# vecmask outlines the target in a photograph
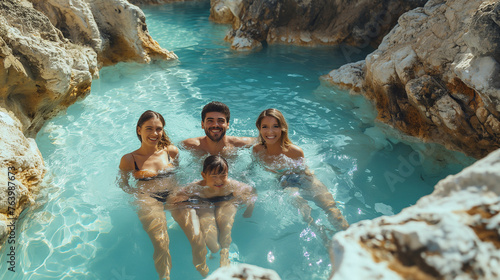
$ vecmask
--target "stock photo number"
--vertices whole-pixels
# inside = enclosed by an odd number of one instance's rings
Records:
[[[17,219],[15,215],[16,203],[16,191],[17,187],[15,183],[15,167],[10,166],[12,167],[8,167],[7,197],[8,211],[7,209],[8,221],[7,227],[10,232],[7,241],[7,262],[9,265],[8,270],[15,273],[16,265],[16,221]]]

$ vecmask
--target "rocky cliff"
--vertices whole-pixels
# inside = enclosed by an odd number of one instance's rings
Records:
[[[360,0],[356,1],[340,0],[235,0],[211,0],[212,9],[210,18],[217,22],[233,24],[233,30],[226,36],[226,40],[230,41],[233,49],[242,50],[257,48],[264,42],[271,44],[280,43],[312,46],[317,45],[337,45],[344,44],[363,48],[369,45],[378,45],[382,39],[396,23],[401,14],[416,7],[423,6],[428,0]]]
[[[0,8],[0,120],[2,124],[0,132],[0,180],[0,240],[5,240],[7,231],[6,218],[16,218],[19,214],[33,198],[33,194],[39,187],[45,171],[42,159],[33,138],[46,120],[53,116],[90,92],[92,79],[97,77],[100,67],[123,61],[149,62],[152,58],[165,59],[177,59],[174,54],[163,49],[149,35],[145,21],[145,17],[140,9],[123,0],[1,0]],[[10,192],[7,182],[11,182],[16,188],[14,193]]]
[[[499,1],[431,0],[423,7],[417,8],[400,16],[397,26],[384,39],[376,51],[371,54],[363,61],[347,65],[331,72],[323,78],[336,85],[350,89],[353,94],[363,94],[374,102],[378,111],[378,120],[394,127],[407,134],[415,136],[425,141],[441,143],[450,149],[461,151],[470,156],[480,158],[500,147],[500,83],[498,78],[500,73],[500,5]]]

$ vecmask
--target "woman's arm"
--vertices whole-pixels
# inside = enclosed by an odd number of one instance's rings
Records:
[[[134,189],[130,185],[128,180],[130,175],[130,172],[134,170],[133,161],[133,159],[131,153],[127,154],[122,157],[119,166],[119,172],[117,180],[117,182],[120,188],[124,191],[129,194],[133,194],[135,192]]]
[[[166,149],[167,153],[168,153],[172,160],[172,163],[177,167],[179,164],[179,159],[178,154],[179,156],[179,150],[176,146],[172,145],[169,145]]]

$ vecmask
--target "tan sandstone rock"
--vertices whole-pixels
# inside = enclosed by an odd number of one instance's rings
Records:
[[[209,19],[217,23],[232,24],[236,29],[239,25],[239,20],[238,15],[240,14],[242,5],[242,0],[235,0],[231,1],[221,0],[210,0],[211,6]]]
[[[34,202],[35,196],[42,181],[45,171],[43,160],[35,142],[33,138],[26,138],[21,131],[21,126],[19,121],[5,110],[0,107],[0,183],[0,223],[0,244],[3,244],[10,229],[6,226],[12,223],[27,206]]]
[[[177,59],[176,55],[161,48],[157,42],[152,39],[147,30],[144,13],[138,8],[125,0],[30,0],[37,9],[48,15],[53,25],[58,29],[63,31],[63,35],[73,43],[91,46],[97,54],[99,63],[103,66],[111,65],[123,61],[149,62],[151,58],[166,59]]]

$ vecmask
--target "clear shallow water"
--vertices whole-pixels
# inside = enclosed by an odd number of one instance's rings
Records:
[[[334,195],[349,223],[398,212],[432,191],[432,186],[439,180],[462,169],[465,159],[458,155],[456,161],[433,160],[436,153],[421,153],[425,158],[424,166],[410,146],[384,136],[372,123],[373,111],[363,99],[320,85],[318,77],[345,63],[346,59],[334,48],[303,48],[287,46],[270,46],[259,52],[245,53],[232,52],[223,40],[228,27],[208,22],[208,3],[177,3],[145,10],[150,33],[164,47],[175,52],[181,59],[174,62],[157,62],[150,65],[121,64],[103,69],[98,80],[94,81],[91,94],[45,125],[36,139],[48,167],[47,186],[39,204],[24,212],[18,223],[17,273],[7,271],[5,246],[0,254],[0,279],[157,279],[152,258],[152,245],[137,216],[129,196],[116,186],[117,167],[121,156],[139,147],[134,127],[140,114],[148,108],[162,113],[167,121],[166,129],[175,144],[186,138],[202,135],[200,112],[204,104],[217,99],[229,105],[232,114],[229,134],[240,136],[258,136],[254,123],[257,116],[264,109],[274,107],[281,110],[289,122],[292,141],[304,149],[310,167]],[[276,270],[283,279],[327,279],[330,272],[330,262],[317,230],[307,227],[279,189],[273,176],[253,167],[249,151],[241,151],[238,161],[232,164],[231,176],[255,186],[259,192],[259,199],[252,217],[246,220],[238,213],[233,229],[233,243],[231,250],[232,262],[244,262]],[[172,263],[172,279],[201,279],[191,263],[191,251],[186,237],[169,216]],[[198,179],[200,165],[188,152],[181,151],[182,181],[186,183]],[[322,212],[315,208],[313,214],[319,225],[328,225]],[[218,256],[209,261],[211,272],[218,267]],[[437,162],[443,165],[429,165]]]

